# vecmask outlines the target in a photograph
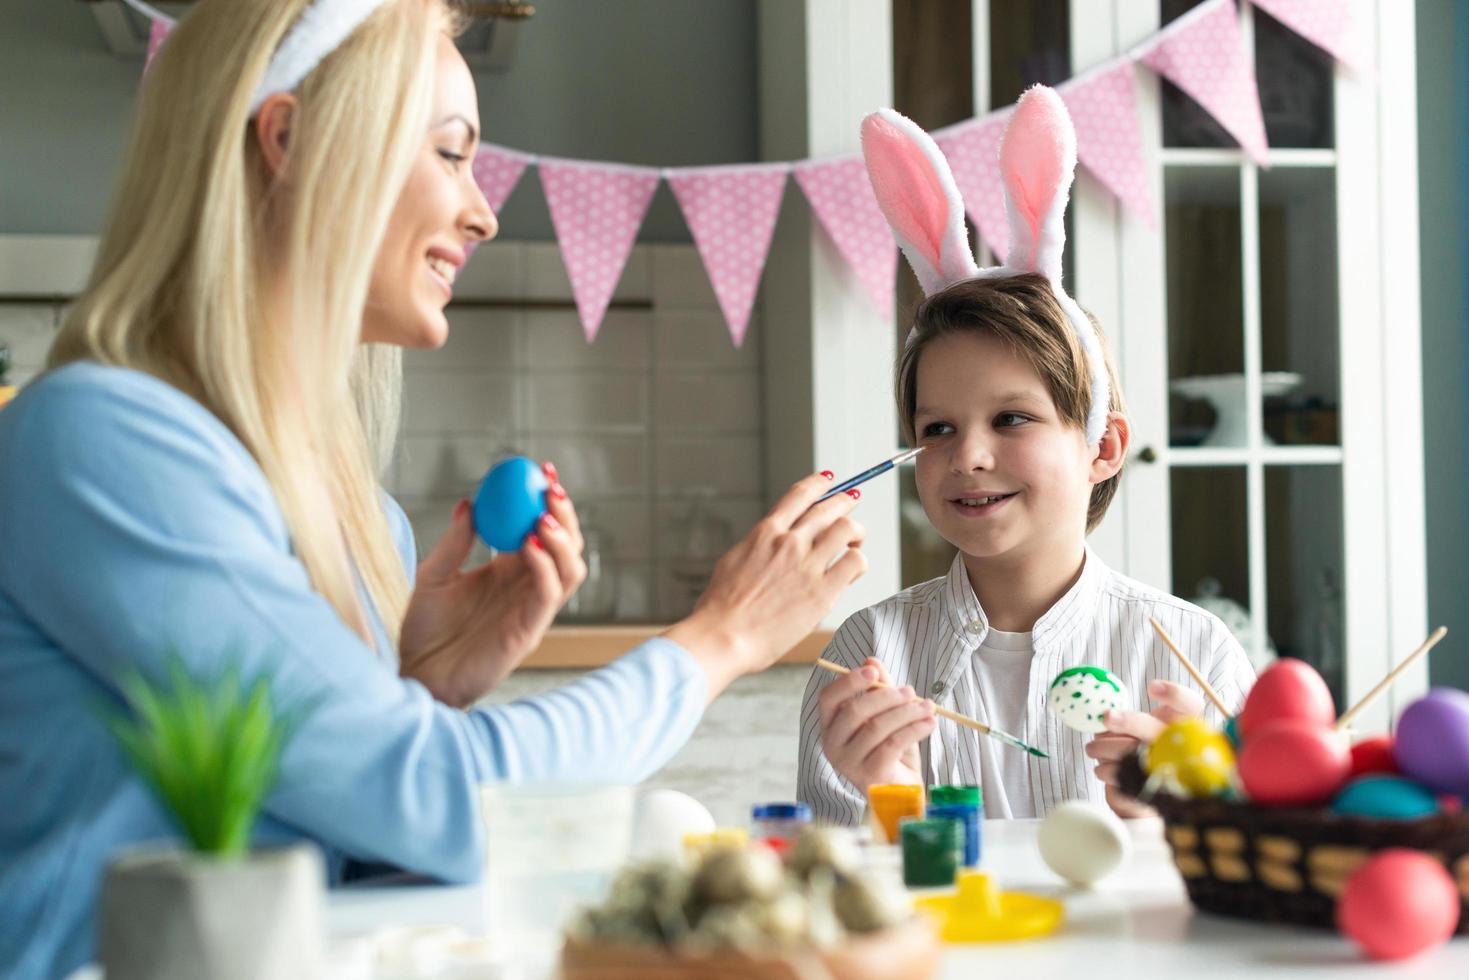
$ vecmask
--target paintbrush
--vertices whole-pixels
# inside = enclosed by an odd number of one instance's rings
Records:
[[[818,499],[817,504],[835,495],[846,491],[890,470],[904,462],[915,457],[922,451],[923,447],[916,447],[902,452],[832,487]]]
[[[1017,737],[1001,730],[993,728],[969,717],[939,706],[935,704],[935,714],[999,740],[1003,743],[1041,758],[1049,758],[1047,753],[1026,743]],[[849,674],[850,670],[823,658],[817,658],[816,665],[833,673],[844,675]],[[882,687],[887,685],[875,682],[873,686]]]

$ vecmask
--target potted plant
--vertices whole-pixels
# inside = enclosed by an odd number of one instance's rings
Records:
[[[176,660],[169,671],[169,685],[151,685],[136,674],[122,685],[130,715],[111,718],[110,725],[130,761],[179,827],[187,846],[171,843],[119,853],[109,864],[101,894],[99,956],[108,980],[227,980],[318,977],[324,972],[322,897],[324,871],[319,851],[309,844],[252,852],[251,832],[263,802],[274,783],[290,724],[274,711],[265,679],[245,686],[233,670],[211,687],[193,680]]]

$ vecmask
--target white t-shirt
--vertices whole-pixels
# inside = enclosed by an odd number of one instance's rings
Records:
[[[1024,731],[1033,647],[1030,632],[1016,633],[999,631],[991,626],[973,657],[973,672],[979,696],[992,727],[1014,734]],[[994,738],[978,739],[984,810],[986,818],[1023,818],[1036,816],[1027,754]]]

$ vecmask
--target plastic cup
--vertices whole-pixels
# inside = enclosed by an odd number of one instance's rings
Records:
[[[485,926],[491,941],[506,957],[533,976],[550,974],[559,951],[564,928],[577,908],[601,902],[617,869],[626,861],[630,850],[635,796],[632,787],[622,785],[525,783],[484,785],[481,789],[482,813],[486,831]]]

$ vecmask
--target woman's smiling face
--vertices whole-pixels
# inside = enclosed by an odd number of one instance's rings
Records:
[[[394,210],[375,263],[363,323],[362,341],[418,348],[437,348],[447,340],[448,324],[444,309],[452,297],[454,282],[472,244],[492,238],[498,230],[496,219],[474,178],[472,166],[479,142],[479,114],[474,78],[450,37],[439,38],[430,128]]]
[[[918,494],[928,518],[941,535],[965,554],[977,558],[1030,555],[1074,545],[1084,536],[1095,448],[1088,449],[1082,429],[1061,418],[1043,381],[1034,368],[1005,341],[986,331],[968,330],[949,333],[930,341],[920,356],[917,371],[914,429],[918,445],[925,447],[914,464]]]

